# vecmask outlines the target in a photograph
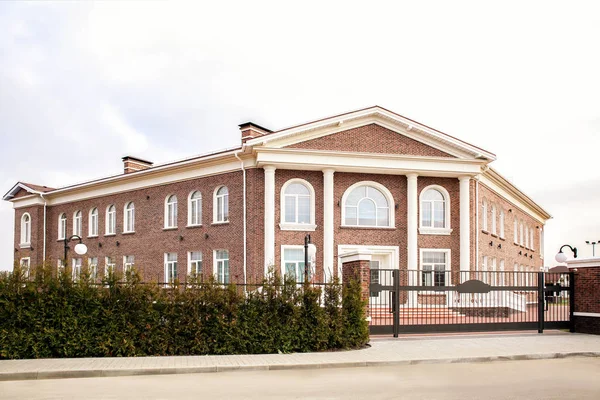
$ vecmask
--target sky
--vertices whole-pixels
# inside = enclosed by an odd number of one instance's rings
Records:
[[[554,216],[546,226],[546,264],[552,266],[559,246],[567,243],[578,247],[581,257],[591,257],[593,248],[584,242],[600,240],[600,169],[597,165],[600,142],[600,5],[582,1],[561,2],[545,1],[462,2],[398,1],[318,1],[293,2],[214,2],[0,2],[0,192],[5,193],[18,181],[57,187],[122,172],[121,156],[132,155],[160,163],[239,145],[238,123],[252,121],[273,130],[377,104],[495,153],[498,159],[491,165]],[[0,201],[0,269],[12,269],[14,216],[11,203]]]

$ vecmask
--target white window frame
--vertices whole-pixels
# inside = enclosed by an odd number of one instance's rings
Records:
[[[164,229],[173,229],[177,228],[178,224],[178,197],[174,194],[170,194],[166,196],[164,206]],[[171,198],[174,198],[174,201],[170,201]]]
[[[341,206],[341,226],[344,227],[354,228],[385,229],[395,228],[395,201],[390,191],[382,184],[372,181],[362,181],[354,184],[347,188],[342,197]],[[388,203],[388,220],[389,222],[387,226],[359,225],[346,225],[346,201],[349,195],[352,191],[361,186],[369,186],[382,192]]]
[[[25,248],[30,247],[31,243],[31,230],[32,222],[31,215],[25,211],[21,217],[21,221],[20,242],[20,247]],[[28,221],[25,221],[26,216],[28,219]]]
[[[230,255],[229,250],[225,249],[216,249],[214,250],[213,251],[213,273],[215,278],[218,283],[225,284],[231,283],[231,270]],[[229,272],[229,282],[226,283],[221,281],[221,278],[218,273],[218,263],[225,260],[226,259],[218,259],[217,256],[217,252],[220,251],[227,251],[227,257]]]
[[[172,285],[177,278],[178,280],[178,253],[176,252],[172,252],[170,253],[164,253],[164,282],[168,288]],[[172,268],[173,263],[175,265],[173,281],[169,281],[169,268]],[[168,261],[168,255],[171,254],[175,254],[177,260],[173,261]]]
[[[491,206],[491,234],[496,235],[497,235],[497,207],[496,205],[492,203]]]
[[[295,250],[301,249],[304,254],[304,245],[281,245],[281,264],[280,266],[281,276],[286,276],[286,267],[285,265],[286,261],[284,256],[286,250],[290,249]],[[309,260],[309,280],[315,277],[316,269],[316,255],[315,259]],[[298,280],[297,283],[300,283],[304,281]],[[296,279],[300,279],[297,276]],[[302,264],[304,261],[302,259]]]
[[[522,221],[520,221],[520,240],[519,242],[520,246],[524,246],[524,226]]]
[[[526,224],[524,227],[524,237],[525,243],[524,245],[526,249],[529,249],[529,228]]]
[[[23,269],[25,273],[24,274],[25,279],[30,277],[31,264],[31,260],[30,257],[24,257],[20,259],[20,263],[19,264],[23,273]],[[27,265],[28,266],[23,266],[25,260]]]
[[[82,212],[79,210],[74,212],[73,217],[73,235],[75,235],[81,237],[82,235]]]
[[[134,233],[135,231],[135,205],[133,201],[130,201],[125,204],[124,209],[124,214],[123,233]],[[130,204],[133,206],[132,209],[127,209]]]
[[[107,206],[106,210],[105,229],[105,236],[115,235],[116,233],[116,215],[117,215],[116,211],[116,207],[114,204],[110,204],[112,205]],[[111,212],[111,208],[112,206],[113,210]],[[112,220],[112,225],[111,223]]]
[[[216,187],[213,193],[213,224],[222,224],[229,223],[229,188],[225,185],[221,185]],[[223,200],[226,196],[227,200],[227,211],[228,209],[227,217],[222,220],[218,220],[218,209],[223,208],[223,218],[224,216],[224,208],[225,200],[221,203],[220,202],[222,198]],[[227,195],[217,195],[218,191],[222,188],[227,188]],[[220,204],[223,204],[222,208]]]
[[[123,258],[123,276],[125,277],[128,270],[132,270],[134,268],[135,264],[135,256],[131,255],[124,255]],[[127,257],[133,257],[133,262],[127,262]]]
[[[503,209],[501,209],[499,213],[499,225],[500,223],[499,232],[499,237],[504,239],[505,237],[505,213]]]
[[[194,190],[189,193],[188,198],[188,220],[187,225],[188,227],[195,226],[202,226],[202,193],[198,190]],[[196,203],[196,207],[198,211],[197,221],[193,221],[192,207],[193,203]],[[199,193],[200,197],[196,199],[192,199],[192,197],[195,193]]]
[[[435,248],[420,248],[419,259],[418,284],[418,286],[421,286],[425,288],[445,287],[452,286],[451,259],[451,249]],[[446,253],[446,267],[444,270],[445,286],[424,286],[423,283],[423,276],[422,278],[424,263],[424,252],[431,252]],[[439,292],[431,291],[431,293],[437,293]],[[421,293],[425,293],[422,290]],[[427,290],[424,291],[427,292]]]
[[[72,279],[74,282],[78,280],[81,276],[81,271],[83,264],[83,260],[81,257],[77,257],[72,259]]]
[[[97,237],[98,235],[98,229],[99,211],[97,207],[93,207],[89,212],[88,221],[88,237]]]
[[[488,217],[487,212],[488,208],[488,204],[486,199],[483,199],[482,204],[482,219],[483,217],[482,224],[482,229],[484,232],[488,232]]]
[[[66,213],[62,213],[59,215],[58,222],[58,240],[63,240],[66,238],[67,230],[67,217]]]
[[[492,286],[497,286],[497,258],[492,256],[491,261],[491,267],[489,272],[490,278],[488,283]]]
[[[515,217],[514,222],[514,243],[518,245],[519,241],[518,240],[518,221]]]
[[[450,235],[452,231],[451,224],[450,196],[447,190],[443,187],[439,185],[429,185],[422,190],[419,196],[419,234],[438,235]],[[423,225],[423,196],[430,189],[436,190],[441,193],[444,199],[445,209],[445,225],[443,228],[427,227]],[[433,216],[433,207],[432,210],[432,225],[434,221]]]
[[[505,260],[503,259],[501,259],[499,265],[499,274],[498,286],[505,286],[506,282],[505,264]]]
[[[116,271],[116,263],[113,257],[107,256],[105,258],[105,265],[104,276],[107,277],[108,277],[109,268],[112,268],[112,272],[115,273]],[[111,262],[109,264],[109,261],[113,261]]]
[[[488,273],[488,264],[489,258],[488,256],[484,256],[483,255],[482,260],[480,275],[478,280],[483,281],[481,282],[487,283],[489,277],[487,271]]]
[[[316,229],[315,218],[315,192],[313,186],[306,180],[298,178],[294,178],[285,182],[282,186],[280,193],[280,225],[281,230],[304,231],[313,231]],[[286,198],[285,190],[292,184],[301,184],[308,189],[310,198],[309,203],[310,210],[309,211],[309,223],[289,222],[285,222],[285,196]],[[297,221],[298,203],[296,198],[296,219]]]
[[[198,275],[202,275],[202,270],[204,266],[203,263],[203,255],[202,251],[196,250],[198,251],[188,251],[187,254],[187,270],[188,276],[192,276],[192,268],[193,264],[197,264],[199,261],[200,265],[200,274],[196,274]],[[191,257],[193,252],[198,253],[200,253],[200,259],[198,260],[192,260]]]
[[[530,233],[530,248],[531,250],[535,250],[535,244],[534,246],[535,240],[535,229],[538,229],[536,228],[531,228]]]
[[[89,257],[88,260],[88,268],[90,276],[92,280],[92,281],[96,281],[98,277],[98,257]],[[95,259],[96,263],[91,261]]]

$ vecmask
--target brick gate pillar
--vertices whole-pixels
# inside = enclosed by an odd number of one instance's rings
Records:
[[[574,281],[568,284],[574,284],[574,326],[575,332],[595,334],[600,334],[600,258],[594,258],[590,259],[575,259],[566,262],[570,271],[574,273]]]
[[[362,250],[358,250],[345,253],[339,256],[342,266],[342,283],[346,283],[353,279],[358,279],[361,285],[362,291],[362,299],[367,302],[367,315],[369,315],[368,308],[370,277],[370,264],[372,253]]]

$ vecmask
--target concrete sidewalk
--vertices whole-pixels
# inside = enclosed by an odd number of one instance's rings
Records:
[[[468,335],[460,336],[413,336],[394,339],[390,337],[372,339],[370,347],[362,350],[333,352],[257,355],[203,356],[146,357],[132,358],[101,358],[14,360],[0,361],[0,380],[20,380],[140,375],[197,373],[239,370],[267,370],[332,368],[400,365],[426,363],[486,362],[492,361],[557,358],[577,356],[600,356],[600,336],[554,332],[548,332],[540,335],[535,333]]]

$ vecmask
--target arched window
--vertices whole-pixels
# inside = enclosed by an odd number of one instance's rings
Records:
[[[106,225],[105,234],[108,235],[114,235],[116,232],[116,209],[114,205],[110,205],[107,209],[106,214]]]
[[[484,199],[482,205],[482,229],[487,232],[488,230],[488,209],[487,200]]]
[[[81,237],[82,231],[82,215],[81,211],[77,211],[74,213],[73,224],[73,234]]]
[[[492,217],[491,225],[491,229],[492,229],[491,233],[495,235],[497,234],[497,209],[495,204],[492,204],[491,207],[491,219]]]
[[[421,207],[420,214],[420,234],[431,234],[450,233],[450,205],[448,192],[442,186],[433,185],[423,189],[420,195],[420,203]]]
[[[176,195],[171,195],[166,198],[165,205],[165,228],[173,228],[177,227],[177,209],[178,203]]]
[[[64,239],[66,238],[67,226],[67,217],[65,213],[61,213],[59,217],[58,226],[58,238],[59,240]]]
[[[522,246],[524,246],[524,226],[521,220],[520,225],[520,239],[519,244]]]
[[[394,203],[390,192],[382,185],[372,182],[365,183],[361,182],[352,186],[346,190],[342,199],[343,207],[343,225],[348,226],[383,227],[393,227],[393,207],[389,206]]]
[[[310,230],[315,230],[315,218],[314,205],[315,199],[313,187],[307,181],[300,179],[291,179],[282,186],[281,195],[281,222],[280,227],[285,230],[293,230],[295,229]]]
[[[124,233],[134,232],[135,230],[135,207],[133,202],[130,202],[125,205],[124,212]]]
[[[89,227],[88,231],[89,236],[93,237],[98,235],[98,208],[94,208],[90,210],[89,219]]]
[[[21,239],[20,244],[23,245],[30,245],[31,241],[31,218],[29,214],[30,213],[24,213],[21,218]]]
[[[188,226],[197,226],[202,224],[202,197],[200,191],[195,191],[190,194],[188,201]]]
[[[503,210],[500,210],[499,217],[499,226],[500,224],[499,231],[499,237],[504,238],[505,236],[505,215]]]
[[[517,244],[518,244],[518,222],[516,218],[514,220],[514,243]]]
[[[227,186],[221,186],[215,191],[214,198],[214,204],[213,219],[215,223],[221,223],[229,221],[229,216],[228,197],[229,195]]]

